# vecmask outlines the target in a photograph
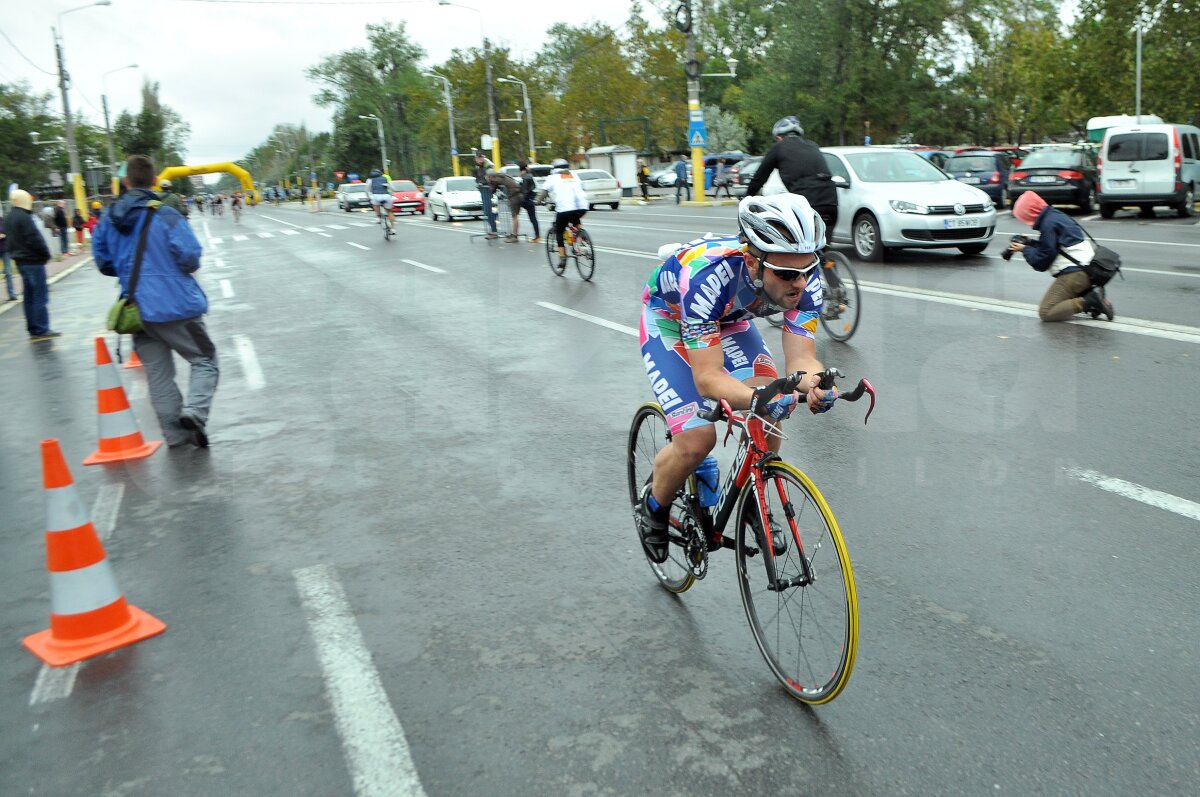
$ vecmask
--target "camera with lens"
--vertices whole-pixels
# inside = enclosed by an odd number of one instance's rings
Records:
[[[1037,243],[1031,236],[1021,234],[1017,234],[1010,237],[1010,243],[1018,243],[1026,246]],[[1009,261],[1016,252],[1010,248],[1006,248],[1001,254],[1002,260]]]

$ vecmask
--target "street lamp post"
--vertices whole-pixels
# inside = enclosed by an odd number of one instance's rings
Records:
[[[381,119],[377,116],[372,114],[366,115],[359,115],[359,119],[371,119],[376,120],[380,147],[383,173],[390,175],[389,166],[389,162],[387,158],[384,131]]]
[[[69,163],[72,175],[75,202],[85,219],[89,216],[74,133],[74,125],[70,109],[68,94],[69,76],[66,70],[61,37],[62,17],[71,12],[94,6],[111,6],[111,0],[94,0],[96,1],[59,13],[57,19],[57,24],[52,30],[54,40],[59,77],[59,85],[63,103],[66,135]]]
[[[525,114],[527,119],[529,146],[529,157],[531,162],[536,161],[536,148],[533,124],[533,118],[530,101],[525,81],[518,79],[511,75],[497,79],[498,82],[519,84],[522,91]]]
[[[485,91],[487,99],[488,111],[489,131],[492,143],[492,161],[498,167],[501,162],[499,135],[494,98],[493,76],[490,60],[490,42],[484,35],[482,13],[479,9],[446,0],[438,0],[438,4],[442,6],[452,6],[469,10],[479,15],[480,31],[483,47],[483,56],[485,67]]]
[[[460,172],[454,120],[454,111],[449,80],[441,74],[432,71],[424,73],[424,76],[441,80],[443,85],[444,99],[447,109],[448,115],[450,142],[450,151],[454,176],[460,176]]]
[[[137,64],[131,64],[102,73],[102,104],[107,142],[108,159],[111,167],[111,191],[114,198],[119,194],[119,188],[117,174],[118,170],[110,121],[106,92],[106,75],[116,72],[139,67]]]

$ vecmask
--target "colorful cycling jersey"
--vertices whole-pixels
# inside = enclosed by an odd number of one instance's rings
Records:
[[[678,322],[681,340],[688,349],[695,349],[719,346],[721,325],[774,314],[778,309],[759,298],[745,265],[744,254],[737,236],[707,237],[690,242],[666,259],[653,273],[644,290],[643,303],[661,318]],[[793,334],[813,338],[822,304],[822,283],[815,268],[810,275],[797,309],[784,312],[785,330]]]

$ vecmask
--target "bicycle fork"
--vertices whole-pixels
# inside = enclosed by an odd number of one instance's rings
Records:
[[[767,487],[759,479],[752,477],[751,484],[758,514],[756,529],[756,535],[761,549],[767,552],[764,559],[768,580],[768,590],[778,592],[812,584],[815,579],[801,540],[797,524],[797,516],[784,483],[775,480],[776,487],[787,523],[788,531],[796,547],[797,557],[800,563],[801,572],[797,577],[789,579],[780,579],[775,566],[776,558],[774,547],[774,531],[766,493]]]

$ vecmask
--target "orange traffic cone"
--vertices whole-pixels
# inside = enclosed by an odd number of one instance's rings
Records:
[[[79,497],[57,440],[42,441],[43,481],[47,496],[47,562],[50,578],[51,605],[50,628],[24,638],[23,645],[50,666],[62,666],[93,657],[162,633],[167,628],[163,622],[127,602],[117,586],[103,547]]]
[[[99,435],[98,448],[83,461],[84,466],[147,457],[161,446],[162,441],[145,442],[125,393],[103,337],[95,337],[99,423]]]
[[[143,367],[143,365],[138,356],[136,351],[132,351],[129,358],[125,363],[123,367],[129,369]]]

